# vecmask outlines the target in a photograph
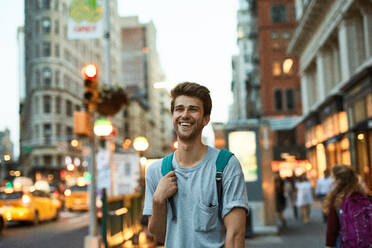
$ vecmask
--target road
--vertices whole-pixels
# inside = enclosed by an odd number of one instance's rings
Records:
[[[89,220],[88,213],[76,213],[62,212],[58,221],[43,222],[36,226],[28,225],[30,224],[11,223],[6,227],[0,238],[0,248],[46,248],[50,247],[57,248],[80,248],[84,247],[84,238],[88,233],[88,224]]]

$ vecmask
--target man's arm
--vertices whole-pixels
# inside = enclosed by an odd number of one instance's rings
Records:
[[[226,233],[225,248],[244,248],[245,246],[245,241],[246,219],[246,212],[245,208],[235,207],[224,217],[224,222],[226,229]]]
[[[150,232],[155,236],[156,240],[161,241],[159,242],[164,242],[165,238],[166,231],[167,209],[166,200],[177,192],[177,183],[175,173],[174,171],[171,171],[160,180],[153,197],[152,214],[149,218],[149,222],[148,227]]]

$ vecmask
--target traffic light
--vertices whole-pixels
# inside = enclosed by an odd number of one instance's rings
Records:
[[[88,64],[83,67],[82,72],[84,79],[84,85],[85,89],[84,94],[84,101],[85,105],[88,110],[92,111],[96,110],[99,95],[98,88],[97,68],[96,65],[92,64]]]

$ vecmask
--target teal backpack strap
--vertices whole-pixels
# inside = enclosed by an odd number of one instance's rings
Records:
[[[164,176],[169,173],[169,172],[173,170],[172,163],[174,153],[172,153],[163,158],[162,163],[161,170],[162,176]]]
[[[164,176],[168,174],[169,172],[173,170],[172,163],[174,153],[171,153],[162,159],[162,163],[161,170],[162,176]],[[173,197],[169,197],[168,200],[170,204],[172,212],[172,220],[176,221],[176,211],[174,203]]]
[[[225,149],[221,149],[219,153],[216,162],[216,179],[218,198],[219,212],[219,216],[222,220],[222,177],[223,171],[227,164],[230,158],[230,157],[234,154],[229,151]]]

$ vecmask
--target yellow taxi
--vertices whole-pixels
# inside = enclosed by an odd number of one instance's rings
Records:
[[[32,188],[28,191],[16,191],[12,188],[6,188],[0,192],[0,212],[3,217],[5,222],[10,221],[27,221],[32,223],[37,224],[42,221],[53,219],[57,219],[59,215],[58,207],[58,203],[54,199],[50,198],[50,194],[42,190],[39,190]]]
[[[73,185],[75,186],[70,186],[66,188],[64,192],[65,199],[65,205],[66,209],[70,211],[75,210],[88,210],[89,208],[88,185]]]

